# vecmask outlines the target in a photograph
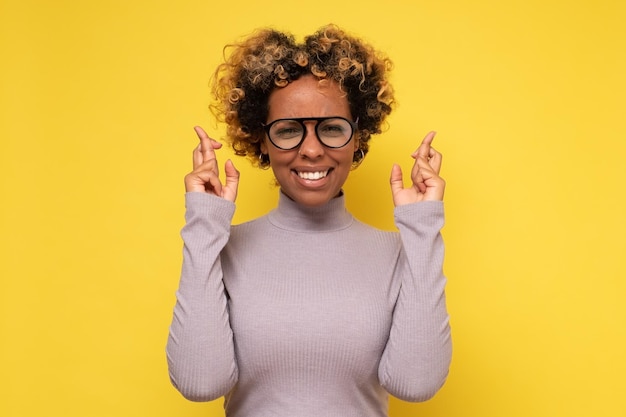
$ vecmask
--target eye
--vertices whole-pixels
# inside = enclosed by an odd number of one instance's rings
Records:
[[[270,132],[272,138],[281,139],[289,139],[301,136],[303,132],[302,126],[298,122],[294,121],[287,120],[285,121],[280,121],[272,125]]]
[[[341,119],[332,119],[323,122],[319,125],[318,130],[321,135],[328,137],[342,137],[346,135],[350,128],[349,124],[345,121]]]

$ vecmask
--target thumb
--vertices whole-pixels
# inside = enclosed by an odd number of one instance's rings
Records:
[[[225,162],[225,185],[223,189],[223,197],[228,200],[234,202],[236,198],[237,194],[240,173],[235,167],[232,161],[230,159]]]
[[[394,164],[391,171],[390,179],[390,183],[392,194],[393,195],[400,191],[404,188],[402,171],[400,166],[398,164]]]

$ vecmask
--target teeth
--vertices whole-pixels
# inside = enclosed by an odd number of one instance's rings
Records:
[[[303,179],[310,180],[318,180],[325,177],[327,175],[328,171],[319,171],[317,172],[298,172],[298,176]]]

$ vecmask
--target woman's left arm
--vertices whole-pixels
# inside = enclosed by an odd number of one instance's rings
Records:
[[[403,188],[400,166],[395,165],[392,171],[391,184],[395,207],[395,220],[400,232],[402,247],[394,279],[400,279],[400,291],[395,306],[390,334],[379,368],[379,380],[388,392],[397,397],[409,401],[424,401],[432,397],[441,387],[446,380],[451,359],[451,342],[449,322],[445,299],[446,278],[443,273],[444,246],[440,231],[444,224],[443,197],[445,182],[439,175],[441,155],[430,146],[434,137],[434,131],[427,135],[414,155],[415,163],[411,173],[412,186]]]

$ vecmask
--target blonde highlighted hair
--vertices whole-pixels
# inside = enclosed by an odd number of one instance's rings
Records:
[[[239,43],[225,46],[225,62],[218,66],[212,80],[213,103],[209,106],[217,119],[227,124],[226,138],[237,155],[248,156],[254,163],[264,167],[269,166],[269,160],[261,158],[260,144],[264,137],[263,124],[267,122],[269,96],[272,91],[285,86],[304,75],[312,74],[322,82],[329,80],[335,81],[346,94],[354,120],[358,120],[359,149],[353,156],[356,165],[368,153],[370,135],[379,133],[386,116],[391,112],[394,101],[393,88],[387,80],[392,64],[388,58],[363,41],[346,33],[335,25],[327,25],[304,39],[304,43],[297,43],[291,34],[269,29],[259,30]]]

